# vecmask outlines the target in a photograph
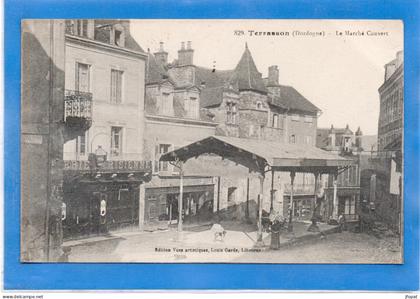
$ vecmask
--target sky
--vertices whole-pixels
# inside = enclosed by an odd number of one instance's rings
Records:
[[[377,134],[379,110],[379,98],[378,89],[384,81],[384,65],[395,58],[397,51],[403,50],[403,25],[401,21],[319,20],[131,20],[131,34],[144,50],[150,49],[153,54],[159,47],[159,42],[163,42],[165,50],[169,53],[169,62],[177,58],[177,52],[181,46],[181,42],[191,41],[194,52],[194,64],[218,70],[234,69],[242,54],[247,43],[259,71],[266,77],[269,65],[279,65],[280,84],[293,86],[310,101],[322,110],[317,127],[345,127],[347,123],[354,132],[359,126],[365,135]],[[274,32],[281,34],[276,36],[256,35],[255,32]],[[355,35],[346,35],[346,31],[355,32]],[[383,35],[370,35],[374,32]],[[321,33],[317,37],[314,33]]]

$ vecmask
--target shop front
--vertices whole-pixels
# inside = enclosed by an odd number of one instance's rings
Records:
[[[146,188],[145,193],[145,222],[149,224],[161,222],[170,224],[177,223],[179,216],[179,210],[178,206],[179,198],[179,187],[175,186],[170,187],[166,187]],[[183,187],[183,207],[182,211],[184,223],[189,224],[197,224],[211,220],[213,213],[214,189],[213,183],[208,185],[192,185]]]
[[[146,164],[133,163],[130,168],[123,163],[108,163],[98,171],[89,168],[88,162],[82,161],[73,162],[65,162],[63,190],[62,217],[63,240],[71,240],[90,237],[107,234],[112,231],[139,227],[139,213],[140,187],[142,183],[149,180],[150,171]]]

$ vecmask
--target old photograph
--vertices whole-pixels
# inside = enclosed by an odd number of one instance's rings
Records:
[[[21,22],[21,153],[20,262],[86,263],[257,263],[403,264],[403,168],[404,55],[403,22],[395,20],[237,20],[43,19],[28,19]]]

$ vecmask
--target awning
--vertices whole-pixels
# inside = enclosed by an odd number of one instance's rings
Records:
[[[251,170],[263,173],[267,171],[267,166],[270,170],[277,171],[312,172],[323,173],[333,173],[354,164],[354,160],[344,158],[336,154],[309,145],[291,144],[261,140],[219,136],[211,136],[162,155],[160,161],[186,161],[192,158],[205,154],[210,154],[217,155],[247,167]]]

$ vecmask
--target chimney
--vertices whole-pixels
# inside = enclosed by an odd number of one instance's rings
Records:
[[[187,48],[185,48],[185,42],[182,42],[181,44],[181,48],[182,49],[178,50],[178,64],[181,65],[193,65],[193,55],[194,51],[191,46],[191,41],[188,41],[187,44]]]
[[[355,134],[355,144],[358,150],[360,150],[362,147],[362,136],[363,134],[359,126],[358,129]]]
[[[159,44],[159,51],[154,53],[156,60],[159,64],[166,65],[168,60],[168,51],[167,53],[164,49],[164,44],[165,43],[161,42]]]
[[[336,149],[335,148],[336,141],[335,138],[335,133],[333,125],[331,125],[331,128],[329,132],[329,143],[331,144],[329,144],[332,150]]]
[[[278,66],[276,65],[271,65],[273,66],[269,66],[268,71],[268,85],[274,85],[274,86],[279,84],[279,73]]]

